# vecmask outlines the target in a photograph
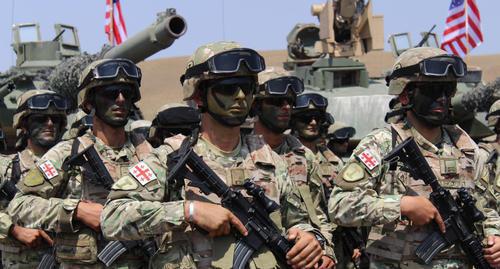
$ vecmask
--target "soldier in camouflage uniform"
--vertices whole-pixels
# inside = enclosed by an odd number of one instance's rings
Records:
[[[194,150],[229,186],[241,190],[245,180],[250,179],[264,188],[267,195],[282,206],[280,212],[273,212],[270,217],[280,226],[288,230],[288,239],[295,241],[295,245],[287,254],[288,262],[297,268],[311,268],[321,259],[322,249],[315,235],[324,239],[319,232],[308,225],[308,216],[292,181],[287,180],[286,164],[259,136],[251,135],[240,138],[240,127],[249,112],[257,84],[257,73],[265,69],[264,59],[253,50],[244,48],[233,42],[219,42],[200,46],[189,60],[186,72],[182,79],[185,100],[193,100],[202,109],[201,131]],[[153,268],[228,268],[232,267],[236,238],[230,231],[231,225],[244,235],[248,232],[239,220],[228,210],[220,206],[220,199],[214,195],[205,195],[197,188],[181,182],[183,197],[179,197],[179,190],[172,189],[172,184],[165,182],[165,173],[160,166],[166,166],[168,153],[178,148],[185,136],[178,135],[167,139],[165,144],[157,149],[153,155],[132,168],[129,176],[123,178],[113,186],[113,191],[103,213],[104,235],[114,239],[137,239],[153,236],[157,237],[160,248],[159,255],[153,261]],[[282,268],[268,248],[264,247],[251,256],[248,268]],[[139,176],[137,168],[149,171],[148,176]]]
[[[324,143],[321,143],[321,127],[326,120],[326,109],[328,105],[327,99],[316,93],[307,93],[298,96],[293,107],[292,118],[293,118],[292,131],[298,138],[302,144],[308,148],[314,153],[319,166],[316,173],[325,187],[326,192],[328,195],[333,187],[333,181],[341,167],[342,163],[341,159],[335,155],[332,151],[328,149]]]
[[[473,268],[457,245],[438,254],[429,265],[420,264],[415,255],[415,249],[419,244],[434,228],[434,221],[443,233],[445,225],[437,209],[427,198],[431,190],[423,181],[414,179],[398,165],[389,171],[389,166],[381,160],[397,144],[409,137],[413,137],[442,186],[448,189],[454,194],[458,188],[463,187],[469,190],[478,200],[477,204],[487,218],[482,224],[482,231],[487,238],[487,245],[484,251],[485,257],[493,267],[500,266],[500,245],[499,230],[500,220],[495,206],[485,201],[483,183],[477,176],[483,167],[478,161],[478,147],[466,133],[456,125],[443,125],[448,120],[450,99],[456,92],[457,77],[465,76],[466,66],[461,59],[437,48],[415,48],[407,51],[399,56],[388,79],[390,94],[398,95],[402,105],[408,107],[403,119],[387,128],[375,130],[362,140],[336,179],[336,185],[329,202],[329,213],[333,221],[340,225],[353,226],[371,226],[367,251],[370,255],[372,268]]]
[[[18,153],[0,158],[0,179],[3,188],[1,198],[2,210],[0,214],[0,248],[2,252],[2,263],[5,268],[36,268],[40,262],[40,258],[52,243],[52,240],[43,230],[26,228],[15,224],[5,210],[9,202],[9,198],[6,194],[7,182],[15,185],[23,175],[33,168],[40,157],[59,141],[66,125],[66,112],[67,104],[65,99],[60,95],[48,90],[31,90],[22,94],[18,99],[17,110],[13,122],[13,127],[19,131],[19,138],[25,141],[27,147]]]
[[[288,129],[292,111],[292,107],[298,94],[302,93],[304,88],[301,80],[295,76],[291,76],[289,72],[275,68],[270,68],[258,74],[259,80],[259,87],[252,108],[257,117],[254,129],[255,134],[262,135],[266,143],[268,143],[274,151],[284,158],[288,165],[288,170],[289,178],[295,181],[310,217],[310,221],[313,226],[319,228],[328,241],[327,250],[322,259],[322,268],[328,268],[333,267],[335,263],[335,259],[332,247],[332,232],[334,228],[328,220],[328,217],[321,207],[321,203],[326,205],[327,201],[322,188],[322,184],[319,178],[311,176],[316,172],[317,166],[315,159],[314,153],[299,142],[297,138],[289,134],[282,133]]]
[[[488,170],[487,177],[483,176],[484,179],[488,179],[488,192],[496,202],[498,206],[500,198],[499,196],[500,190],[500,158],[498,158],[500,151],[500,108],[500,100],[498,100],[494,103],[493,103],[486,118],[488,122],[488,126],[493,129],[496,135],[489,137],[479,144],[480,154],[480,159],[485,162]]]
[[[93,62],[84,70],[80,78],[78,104],[85,112],[93,115],[93,128],[80,137],[59,143],[47,152],[26,175],[18,183],[20,194],[9,204],[9,213],[22,224],[56,233],[55,243],[55,254],[62,268],[105,268],[104,264],[96,257],[108,242],[101,235],[100,215],[111,184],[103,178],[98,178],[88,162],[68,165],[65,161],[93,145],[113,182],[128,172],[129,164],[138,162],[152,150],[151,146],[145,141],[139,144],[133,144],[124,128],[127,122],[132,105],[140,99],[139,89],[141,74],[137,66],[127,59],[106,59]],[[133,248],[122,255],[109,267],[114,268],[146,268],[147,262],[141,249]]]

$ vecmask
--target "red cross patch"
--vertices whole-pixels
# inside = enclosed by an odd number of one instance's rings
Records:
[[[52,161],[48,160],[39,165],[39,169],[41,170],[45,177],[45,178],[49,180],[57,176],[58,176],[58,174],[57,170],[51,162]]]
[[[147,164],[142,161],[129,169],[130,174],[143,186],[144,186],[148,183],[156,179],[158,179],[157,178],[153,171],[149,167]]]
[[[378,160],[377,160],[369,149],[366,149],[356,156],[358,156],[358,157],[369,170],[371,170],[377,166],[379,165],[379,164]]]

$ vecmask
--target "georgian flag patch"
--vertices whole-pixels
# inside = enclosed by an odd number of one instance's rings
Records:
[[[129,169],[130,174],[143,186],[144,186],[148,183],[156,179],[157,179],[156,175],[148,165],[142,161],[141,161]]]
[[[379,165],[379,161],[375,158],[373,154],[369,149],[366,149],[361,152],[362,153],[357,154],[357,156],[366,167],[370,170],[372,170]]]
[[[45,178],[49,180],[57,176],[58,176],[58,174],[57,170],[50,160],[47,160],[38,166],[44,175]]]

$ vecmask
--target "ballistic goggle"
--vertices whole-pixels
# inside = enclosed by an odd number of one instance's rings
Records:
[[[304,90],[304,85],[302,81],[298,78],[293,76],[288,76],[284,77],[281,77],[269,80],[259,86],[259,92],[265,92],[266,95],[287,95],[289,90],[293,91],[294,95],[300,95]]]
[[[308,94],[303,94],[296,97],[294,109],[298,109],[305,108],[309,107],[310,103],[313,103],[316,108],[325,109],[328,105],[328,101],[326,98],[319,94],[313,93],[306,93]]]
[[[428,58],[423,60],[417,64],[406,67],[400,68],[395,70],[386,78],[386,82],[389,83],[389,81],[395,78],[407,76],[412,76],[417,74],[434,77],[443,77],[447,75],[451,68],[455,77],[460,78],[465,76],[467,72],[467,66],[463,60],[460,57],[452,55],[436,56],[437,57]]]
[[[103,79],[116,78],[118,75],[120,70],[128,77],[137,80],[139,84],[142,76],[139,68],[131,61],[127,59],[118,59],[115,60],[104,62],[97,65],[89,73],[80,86],[85,84],[91,79]]]
[[[65,111],[67,108],[67,102],[65,98],[61,95],[57,94],[43,94],[37,95],[31,97],[22,105],[16,110],[16,113],[27,109],[36,110],[44,110],[48,109],[51,105],[57,110]]]
[[[346,127],[335,131],[335,132],[328,134],[328,138],[334,140],[346,140],[352,137],[355,133],[355,129],[351,127]]]
[[[186,79],[208,72],[212,74],[227,74],[236,73],[240,68],[243,61],[250,72],[257,73],[265,70],[265,63],[264,58],[255,51],[247,48],[237,48],[217,54],[211,57],[206,61],[200,64],[188,68],[183,76],[181,76],[181,84]]]

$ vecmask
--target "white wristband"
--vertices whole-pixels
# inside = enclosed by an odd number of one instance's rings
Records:
[[[192,201],[189,202],[188,215],[188,222],[191,223],[193,222],[194,218],[194,202]]]

